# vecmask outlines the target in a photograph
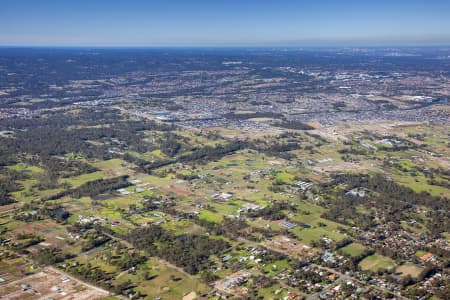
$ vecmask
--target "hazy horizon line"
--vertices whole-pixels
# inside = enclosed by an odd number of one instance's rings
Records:
[[[157,48],[391,48],[389,47],[402,48],[419,47],[419,48],[442,47],[450,47],[450,42],[444,42],[440,43],[395,43],[389,44],[379,43],[340,43],[294,44],[279,44],[275,43],[261,44],[229,43],[219,44],[0,44],[0,48],[137,48],[146,49]]]

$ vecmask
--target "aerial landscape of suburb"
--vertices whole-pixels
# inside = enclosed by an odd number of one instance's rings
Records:
[[[344,43],[349,36],[337,36],[333,44],[245,44],[247,34],[260,32],[254,28],[227,28],[217,25],[233,5],[220,1],[225,7],[194,0],[196,10],[201,2],[219,20],[210,28],[196,29],[207,34],[190,37],[191,24],[173,24],[186,35],[180,44],[171,28],[158,28],[168,36],[153,35],[145,47],[121,46],[119,38],[125,35],[133,46],[135,35],[119,30],[113,34],[103,34],[103,27],[90,30],[93,15],[105,18],[94,4],[72,4],[68,18],[50,17],[34,1],[11,1],[0,15],[0,117],[0,299],[62,300],[281,299],[383,299],[450,300],[450,45],[450,40],[437,40],[440,33],[450,37],[450,10],[442,13],[435,7],[434,24],[448,24],[439,34],[412,38],[399,43],[376,36],[376,43],[356,39],[350,46]],[[134,12],[137,20],[126,19],[124,28],[143,17],[144,6],[157,10],[176,2],[177,17],[190,18],[197,16],[186,3],[171,0],[164,4],[140,1]],[[30,15],[30,29],[4,27]],[[430,13],[417,7],[434,1],[401,1],[417,8],[411,15]],[[300,2],[281,8],[269,0],[278,19]],[[61,2],[54,7],[47,1],[42,1],[53,13],[68,14]],[[82,5],[93,10],[77,20]],[[124,1],[117,9],[131,14]],[[284,23],[266,34],[281,32]],[[208,39],[215,30],[224,35]],[[399,5],[380,1],[394,10]],[[58,39],[66,31],[74,37]],[[79,22],[79,28],[70,27],[71,22]],[[448,2],[435,3],[450,9]],[[445,22],[438,19],[446,14],[449,18]],[[48,25],[61,21],[61,27]],[[152,47],[152,37],[159,46]],[[114,16],[112,7],[105,10]]]

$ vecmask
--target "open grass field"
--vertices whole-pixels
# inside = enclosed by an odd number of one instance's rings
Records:
[[[369,256],[362,260],[359,265],[360,266],[362,270],[366,271],[367,270],[373,271],[375,272],[381,269],[391,269],[395,267],[395,265],[391,258],[376,254],[373,255]]]
[[[37,166],[30,165],[22,163],[19,163],[14,165],[8,166],[9,169],[20,172],[24,172],[25,174],[34,175],[38,174],[39,173],[43,173],[44,171],[43,169]]]
[[[263,272],[272,275],[277,274],[284,270],[286,270],[289,266],[288,262],[285,260],[278,260],[274,262],[266,265],[266,266],[263,267]]]
[[[114,195],[104,200],[100,200],[103,204],[110,208],[115,209],[128,209],[129,206],[133,204],[139,205],[140,201],[143,199],[144,195],[143,194],[145,193],[135,193],[137,194],[121,195]]]
[[[306,202],[302,202],[298,205],[300,212],[294,216],[289,220],[293,221],[311,226],[311,228],[304,228],[300,226],[295,227],[292,231],[300,241],[309,245],[314,241],[318,241],[324,237],[330,238],[334,241],[340,241],[347,236],[339,232],[339,228],[345,228],[346,226],[320,217],[324,210],[322,207]]]
[[[409,275],[413,278],[418,278],[420,274],[423,270],[423,268],[413,264],[406,264],[399,266],[396,268],[396,272],[401,273],[401,276],[405,276]]]
[[[315,242],[319,242],[322,238],[328,238],[336,242],[343,240],[346,236],[345,235],[329,229],[325,227],[305,228],[300,228],[298,225],[296,228],[292,229],[292,233],[302,242],[310,246]]]
[[[206,210],[202,210],[199,215],[199,218],[205,220],[209,222],[217,223],[221,223],[221,222],[223,219],[223,217],[219,214]]]
[[[124,175],[130,175],[134,174],[134,171],[132,171],[132,165],[129,163],[121,159],[109,159],[111,160],[99,161],[98,161],[92,164],[96,167],[101,170],[102,170],[105,177],[112,177]]]
[[[349,256],[355,257],[361,255],[366,249],[364,246],[358,243],[352,243],[340,249],[341,252]]]
[[[170,231],[174,234],[176,235],[187,234],[201,234],[205,233],[205,229],[204,228],[200,226],[195,224],[188,220],[181,220],[179,221],[175,221],[167,222],[163,224],[162,225],[163,228]]]
[[[208,290],[207,286],[199,282],[196,277],[186,275],[179,272],[163,261],[153,258],[146,263],[145,269],[152,275],[152,279],[146,280],[142,277],[142,273],[137,272],[137,276],[127,275],[122,276],[119,281],[125,281],[129,279],[133,282],[137,282],[137,286],[136,290],[140,291],[146,294],[148,299],[153,299],[160,297],[171,300],[180,299],[185,295],[193,291],[199,294],[206,292]]]
[[[412,189],[417,193],[424,192],[428,192],[433,195],[437,196],[441,196],[450,197],[450,190],[444,187],[435,185],[431,185],[427,183],[427,179],[423,174],[419,173],[416,176],[398,171],[396,171],[393,175],[396,181]]]
[[[42,178],[46,176],[45,170],[37,166],[34,166],[22,163],[19,163],[8,167],[9,169],[26,174],[28,177],[27,179],[19,180],[17,181],[22,188],[21,190],[11,193],[15,200],[27,202],[43,197],[48,196],[60,191],[62,189],[39,190],[36,186]]]
[[[64,178],[60,180],[62,183],[65,182],[69,184],[73,187],[77,187],[87,182],[100,179],[105,178],[103,172],[99,171],[96,172],[84,174],[78,176],[66,178]]]
[[[288,172],[281,172],[277,174],[275,178],[286,184],[292,184],[294,183],[294,179],[295,175],[287,173]]]
[[[289,295],[291,293],[297,293],[295,294],[300,295],[302,294],[297,291],[293,290],[288,290],[279,285],[275,285],[268,288],[264,288],[259,290],[258,293],[259,296],[263,297],[263,299],[273,300],[282,299],[286,299]]]

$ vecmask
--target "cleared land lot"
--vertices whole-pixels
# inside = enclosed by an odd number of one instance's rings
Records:
[[[16,281],[0,286],[0,294],[2,298],[11,300],[20,299],[61,299],[65,300],[67,299],[88,300],[103,299],[110,294],[106,291],[95,287],[89,286],[73,278],[52,269],[46,269],[44,271],[28,276]]]

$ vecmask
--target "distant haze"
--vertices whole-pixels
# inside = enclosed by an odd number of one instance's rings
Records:
[[[130,1],[120,0],[82,0],[70,1],[58,0],[1,0],[0,5],[0,45],[47,46],[233,46],[279,45],[281,46],[322,45],[450,45],[450,1],[446,0],[274,0],[137,0]]]

